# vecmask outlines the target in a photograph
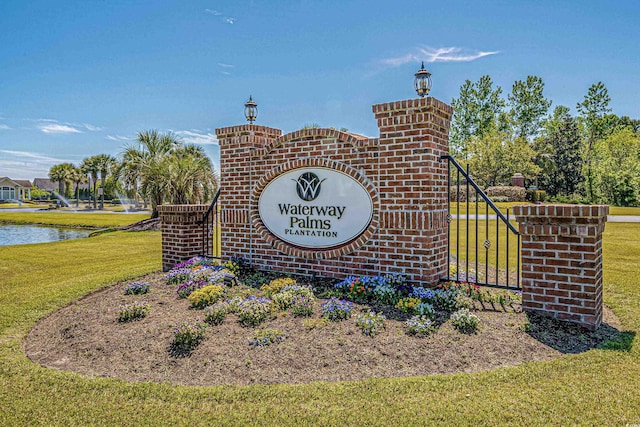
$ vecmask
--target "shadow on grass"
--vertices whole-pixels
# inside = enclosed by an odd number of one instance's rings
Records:
[[[627,352],[631,350],[636,333],[631,331],[621,331],[604,322],[597,330],[592,331],[579,325],[557,320],[533,313],[527,314],[529,322],[525,330],[531,336],[542,343],[556,350],[566,354],[575,354],[584,352],[594,348]]]

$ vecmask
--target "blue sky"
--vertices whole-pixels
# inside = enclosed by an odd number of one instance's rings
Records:
[[[77,164],[85,157],[102,153],[118,155],[126,144],[132,143],[138,130],[153,129],[176,132],[184,141],[202,144],[216,163],[218,154],[214,128],[244,123],[243,104],[251,94],[259,106],[258,123],[290,132],[313,122],[325,127],[342,127],[369,136],[379,136],[371,108],[372,104],[416,97],[412,79],[422,60],[434,76],[431,95],[446,102],[457,96],[461,83],[487,74],[508,93],[514,81],[533,74],[544,78],[546,96],[556,105],[576,106],[593,82],[603,81],[609,90],[614,113],[640,119],[640,1],[460,1],[246,1],[109,1],[1,0],[0,9],[0,175],[22,180],[46,176],[51,165],[67,161]]]

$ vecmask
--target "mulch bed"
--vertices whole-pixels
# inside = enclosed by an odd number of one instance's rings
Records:
[[[189,308],[189,301],[178,298],[174,286],[166,285],[160,272],[137,279],[152,283],[150,294],[124,296],[125,283],[118,283],[90,294],[53,313],[39,322],[24,341],[24,351],[30,359],[46,367],[77,372],[89,376],[121,378],[132,381],[149,381],[188,385],[307,383],[313,381],[345,381],[372,378],[418,376],[439,373],[473,372],[526,362],[551,360],[565,353],[575,353],[585,351],[617,335],[617,322],[609,309],[605,311],[605,325],[595,332],[589,332],[579,327],[545,319],[529,318],[516,307],[515,312],[481,310],[474,312],[482,319],[479,333],[467,335],[456,331],[449,321],[443,323],[435,334],[422,338],[406,335],[402,318],[388,318],[384,332],[372,338],[362,334],[355,324],[354,318],[313,328],[304,325],[305,318],[298,318],[286,313],[265,322],[262,327],[281,329],[288,336],[284,342],[266,347],[250,347],[248,341],[255,329],[241,326],[234,315],[228,315],[223,324],[208,327],[204,341],[189,354],[180,356],[170,350],[175,325],[182,320],[203,318],[203,311]],[[146,318],[126,323],[117,322],[119,306],[135,300],[150,302],[151,310]],[[317,301],[313,318],[319,318],[321,299]],[[369,310],[368,306],[358,305],[354,311]]]

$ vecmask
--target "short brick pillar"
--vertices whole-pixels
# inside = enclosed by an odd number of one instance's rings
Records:
[[[546,316],[579,324],[590,329],[597,329],[602,321],[603,306],[602,293],[602,235],[609,209],[607,205],[524,205],[514,207],[513,211],[522,235],[522,273],[523,309],[528,312],[536,312]]]
[[[517,173],[512,176],[511,181],[511,186],[524,188],[525,186],[525,178],[522,174],[518,173]]]
[[[159,216],[161,221],[162,239],[162,265],[163,271],[167,271],[178,262],[182,262],[202,253],[202,220],[203,214],[208,210],[209,205],[164,205],[158,207]],[[208,239],[209,245],[212,239]]]

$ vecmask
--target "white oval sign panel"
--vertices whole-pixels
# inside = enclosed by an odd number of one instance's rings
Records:
[[[355,178],[333,169],[317,167],[308,167],[291,170],[277,177],[268,183],[259,197],[258,206],[260,218],[269,231],[283,241],[299,247],[314,249],[326,248],[343,245],[356,238],[366,230],[372,220],[373,210],[373,202],[367,190]]]

